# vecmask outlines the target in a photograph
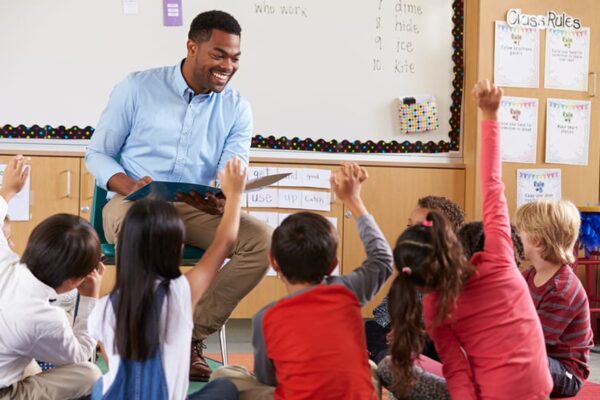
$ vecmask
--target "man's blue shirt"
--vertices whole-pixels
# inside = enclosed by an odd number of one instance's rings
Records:
[[[121,82],[115,86],[86,151],[86,166],[95,177],[99,186],[106,188],[108,180],[117,173],[121,172],[136,180],[146,176],[158,181],[184,182],[211,185],[226,161],[238,155],[247,165],[253,124],[249,103],[236,91],[228,86],[220,93],[214,93],[195,95],[184,80],[181,70],[181,63],[171,67],[163,67],[130,74]]]

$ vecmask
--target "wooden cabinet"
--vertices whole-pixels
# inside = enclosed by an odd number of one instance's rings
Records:
[[[58,213],[79,214],[80,176],[80,157],[57,157],[35,156],[31,158],[30,221],[13,221],[12,226],[13,236],[17,251],[20,255],[25,247],[30,233],[36,225],[49,216]],[[6,164],[13,155],[0,155],[0,163]]]

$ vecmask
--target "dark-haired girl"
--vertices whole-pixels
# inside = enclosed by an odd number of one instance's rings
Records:
[[[142,200],[135,203],[126,214],[120,231],[117,245],[116,284],[110,295],[100,300],[89,320],[91,332],[103,345],[108,358],[109,371],[94,388],[93,398],[183,399],[187,398],[190,350],[189,344],[192,336],[194,306],[209,287],[236,240],[239,227],[241,198],[247,170],[240,160],[229,161],[220,175],[221,187],[227,199],[224,212],[214,240],[203,256],[187,274],[182,275],[179,266],[184,238],[184,226],[173,204],[158,200]],[[210,390],[217,390],[221,399],[237,398],[237,390],[227,380],[208,385],[196,398],[210,399]]]

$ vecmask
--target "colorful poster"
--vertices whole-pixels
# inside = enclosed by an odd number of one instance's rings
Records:
[[[539,30],[535,28],[527,28],[518,26],[514,27],[510,27],[506,22],[496,21],[495,36],[494,79],[496,85],[501,86],[535,88],[539,88],[539,67],[540,63],[539,50],[540,45]]]
[[[591,101],[586,101],[566,100],[549,98],[547,101],[547,120],[546,147],[545,162],[552,163],[582,165],[588,165],[590,120],[591,114]]]
[[[529,202],[539,200],[561,200],[561,169],[517,169],[517,207]]]
[[[546,55],[545,78],[545,88],[552,89],[558,89],[580,91],[588,91],[589,56],[590,36],[590,28],[587,27],[580,30],[571,30],[548,28],[546,35]]]
[[[502,98],[499,111],[499,121],[501,126],[502,144],[502,161],[524,163],[536,163],[538,112],[538,99],[530,98],[510,97],[506,96]]]

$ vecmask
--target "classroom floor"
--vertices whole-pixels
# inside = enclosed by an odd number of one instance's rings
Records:
[[[251,329],[251,320],[247,319],[229,320],[226,326],[227,338],[227,344],[230,364],[240,364],[251,368],[252,362]],[[589,381],[600,384],[600,353],[592,353],[590,362],[591,366],[591,371]],[[207,348],[206,353],[216,359],[220,360],[220,349],[219,345],[218,334],[214,334],[206,340]],[[600,352],[600,346],[595,348]]]

